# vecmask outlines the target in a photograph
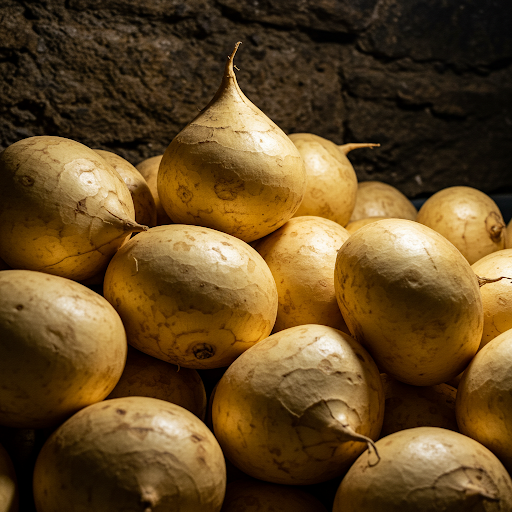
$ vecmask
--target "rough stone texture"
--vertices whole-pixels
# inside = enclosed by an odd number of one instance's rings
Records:
[[[488,193],[512,190],[512,3],[507,0],[385,0],[252,0],[245,2],[238,0],[63,0],[29,1],[1,0],[0,13],[0,149],[26,136],[49,134],[72,138],[93,147],[114,151],[135,164],[148,157],[162,153],[175,135],[208,103],[220,83],[223,66],[237,39],[243,41],[235,60],[239,84],[248,97],[286,132],[312,132],[336,142],[380,142],[380,149],[362,149],[349,154],[360,180],[377,179],[394,185],[412,198],[452,185],[471,185]]]

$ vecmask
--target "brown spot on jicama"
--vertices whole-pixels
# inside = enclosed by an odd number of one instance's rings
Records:
[[[188,203],[192,200],[193,196],[192,192],[187,188],[183,186],[180,185],[177,189],[176,193],[179,197],[183,203],[187,204]]]
[[[180,242],[176,242],[173,247],[175,251],[176,250],[180,250],[188,252],[191,249],[192,245],[185,243],[187,242],[181,241]]]
[[[214,191],[218,198],[222,200],[231,201],[236,199],[239,193],[245,190],[245,185],[242,180],[226,179],[221,179],[214,185]]]

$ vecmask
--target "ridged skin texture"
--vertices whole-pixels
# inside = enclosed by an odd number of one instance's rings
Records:
[[[120,245],[135,231],[140,231],[144,228],[136,224],[134,206],[129,190],[117,172],[93,150],[73,140],[52,136],[38,136],[21,140],[11,145],[0,153],[0,256],[10,267],[42,271],[80,281],[91,277],[105,269],[110,259]]]
[[[136,236],[116,253],[107,270],[104,282],[104,294],[120,314],[126,328],[129,343],[140,351],[168,362],[189,368],[214,368],[227,366],[245,350],[270,334],[277,314],[278,299],[275,281],[266,263],[252,247],[235,237],[209,228],[177,224],[154,227]]]
[[[355,204],[350,220],[352,222],[370,217],[377,217],[400,218],[411,220],[415,220],[418,212],[413,203],[401,192],[396,188],[386,183],[377,181],[366,181],[358,183],[358,187]]]
[[[354,168],[347,157],[336,144],[320,136],[308,133],[293,133],[288,135],[298,149],[304,161],[307,174],[307,186],[304,198],[295,216],[311,215],[327,218],[344,226],[348,223],[356,202],[357,186],[357,178]]]
[[[56,425],[83,407],[102,400],[110,393],[120,378],[126,361],[127,343],[124,327],[118,314],[103,297],[80,284],[65,278],[28,270],[6,270],[0,273],[0,424],[18,428],[38,428]]]
[[[250,476],[273,483],[303,485],[325,481],[341,475],[366,447],[366,441],[350,436],[351,431],[376,440],[380,432],[384,410],[384,396],[378,371],[373,361],[364,348],[347,334],[328,326],[310,324],[287,329],[272,335],[245,352],[228,368],[218,383],[213,400],[212,411],[213,429],[225,455],[233,464]]]
[[[495,282],[487,282],[480,287],[484,314],[484,324],[480,348],[502,333],[512,328],[512,249],[503,249],[485,256],[473,264],[472,268],[476,275],[482,278],[489,280],[504,278]]]
[[[126,365],[119,381],[107,398],[116,398],[128,396],[145,396],[165,400],[181,406],[198,416],[201,420],[205,420],[207,401],[205,387],[201,378],[196,370],[176,366],[145,354],[129,346]]]
[[[400,431],[382,438],[376,444],[381,460],[373,466],[369,466],[363,453],[345,475],[337,491],[332,512],[387,512],[391,511],[412,512],[459,512],[463,511],[496,512],[509,512],[512,508],[512,479],[495,455],[479,443],[459,433],[436,427],[419,427]]]
[[[407,384],[427,386],[446,382],[461,372],[467,365],[478,349],[483,327],[483,312],[478,280],[467,261],[454,246],[438,233],[414,221],[399,219],[387,219],[375,222],[361,228],[350,236],[338,253],[335,269],[335,286],[337,299],[344,318],[353,336],[367,348],[381,371]]]
[[[249,242],[262,237],[278,228],[294,215],[303,198],[306,186],[306,172],[300,153],[284,132],[254,105],[247,98],[239,88],[233,69],[233,54],[228,62],[220,88],[208,106],[174,138],[164,153],[158,172],[158,193],[164,209],[174,222],[206,226],[225,232]]]
[[[492,198],[480,190],[470,187],[460,186],[446,188],[439,191],[425,201],[419,211],[416,220],[440,233],[456,246],[471,265],[488,254],[506,248],[507,240],[506,226],[499,208]]]
[[[226,468],[221,450],[211,431],[195,415],[179,406],[157,399],[145,397],[127,397],[108,400],[83,409],[58,428],[45,443],[37,459],[34,472],[34,496],[37,512],[166,512],[170,511],[189,512],[220,512],[226,485]]]
[[[337,252],[350,235],[345,228],[331,220],[314,216],[303,216],[290,219],[286,224],[257,243],[255,247],[269,267],[275,279],[278,291],[279,303],[274,332],[295,326],[313,323],[331,326],[349,333],[337,303],[334,288],[334,269]]]
[[[458,388],[456,403],[456,417],[461,432],[477,440],[491,450],[503,463],[512,474],[512,331],[508,330],[492,340],[478,352],[464,372]]]

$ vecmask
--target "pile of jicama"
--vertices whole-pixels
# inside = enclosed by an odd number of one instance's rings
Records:
[[[0,155],[0,512],[99,512],[402,511],[512,511],[512,247],[512,238],[497,204],[484,192],[462,185],[438,191],[418,209],[398,189],[381,182],[359,182],[347,155],[353,149],[378,147],[378,143],[337,144],[311,133],[286,134],[242,94],[232,65],[238,44],[228,59],[219,90],[207,106],[172,140],[165,152],[134,166],[116,154],[53,135],[32,137],[15,142]]]

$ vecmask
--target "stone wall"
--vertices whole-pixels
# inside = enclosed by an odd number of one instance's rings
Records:
[[[24,137],[46,134],[58,135],[119,153],[133,163],[163,152],[174,136],[208,103],[219,85],[225,61],[238,39],[243,42],[236,56],[238,82],[245,94],[286,132],[311,132],[337,142],[379,142],[381,148],[353,151],[350,156],[360,180],[375,179],[391,183],[413,198],[452,185],[470,185],[490,193],[512,190],[512,3],[508,0],[342,0],[186,0],[64,0],[28,1],[0,0],[0,149]]]

